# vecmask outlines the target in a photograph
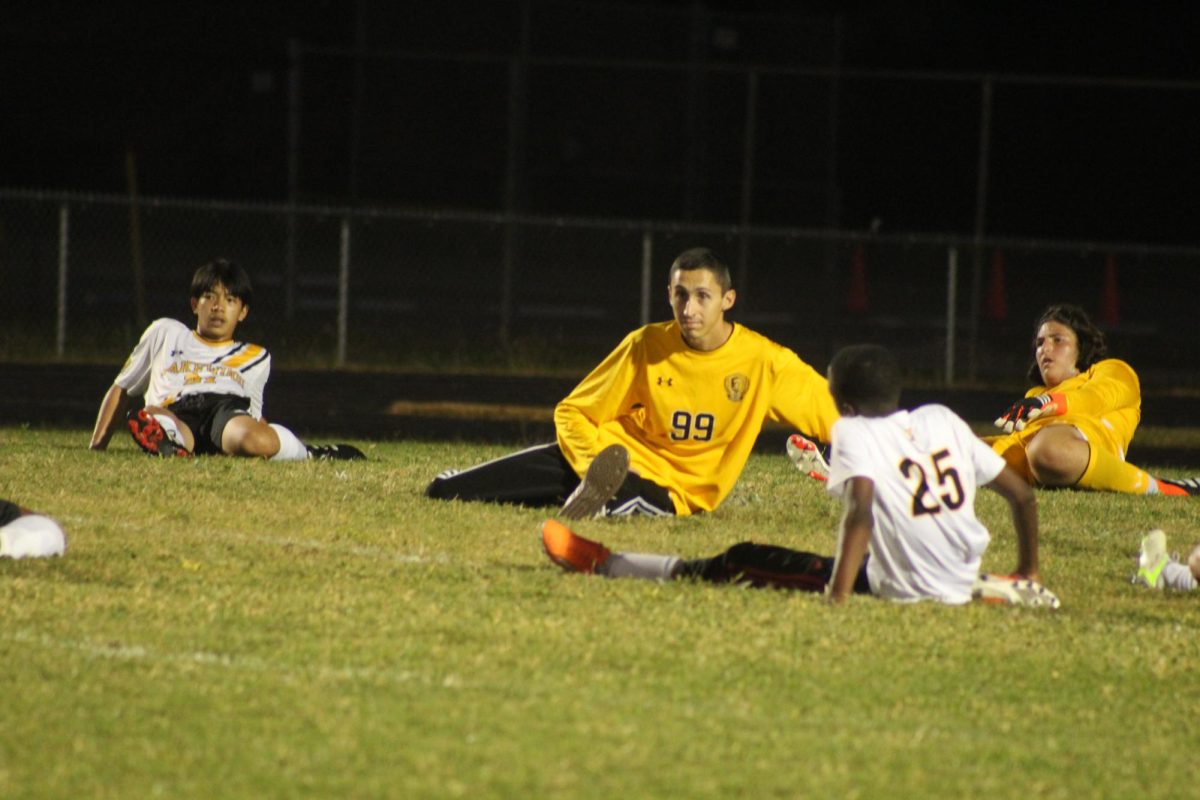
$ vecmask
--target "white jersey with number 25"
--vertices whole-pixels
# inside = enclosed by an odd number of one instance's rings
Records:
[[[964,421],[945,406],[933,404],[910,411],[901,410],[885,417],[843,417],[834,425],[828,491],[839,497],[852,477],[868,478],[874,483],[874,522],[866,571],[873,595],[901,601],[931,599],[953,604],[966,603],[990,538],[986,527],[976,518],[974,503],[977,486],[992,482],[1006,463],[971,431]]]

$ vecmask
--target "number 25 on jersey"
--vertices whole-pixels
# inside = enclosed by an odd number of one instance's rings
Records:
[[[912,515],[916,517],[926,514],[938,514],[945,508],[952,511],[962,506],[965,500],[965,494],[956,468],[953,464],[951,453],[948,449],[942,449],[932,454],[929,463],[929,472],[924,466],[907,457],[900,462],[899,469],[913,489],[912,504]]]

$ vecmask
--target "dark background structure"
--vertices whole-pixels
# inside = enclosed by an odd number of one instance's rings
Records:
[[[1200,239],[1192,221],[1200,200],[1200,59],[1193,16],[1170,4],[1105,3],[783,2],[712,0],[506,0],[267,2],[48,2],[7,7],[0,42],[0,358],[120,361],[150,316],[188,316],[181,289],[197,263],[228,256],[249,266],[261,290],[243,334],[272,348],[279,364],[445,367],[473,359],[472,367],[585,369],[637,323],[669,314],[661,289],[671,257],[686,245],[711,244],[735,265],[738,317],[819,364],[846,341],[886,340],[924,377],[1019,385],[1028,357],[1030,320],[1047,302],[1076,301],[1094,314],[1149,388],[1199,386]]]
[[[974,226],[978,105],[976,81],[930,81],[934,76],[1020,76],[1054,81],[1120,79],[1125,86],[1082,85],[1070,93],[1037,82],[997,86],[987,232],[994,235],[1196,244],[1192,220],[1200,177],[1195,142],[1200,140],[1200,64],[1191,14],[1172,4],[860,2],[622,2],[618,0],[447,0],[443,2],[269,2],[20,3],[7,8],[0,32],[0,184],[16,187],[118,192],[126,190],[126,152],[136,153],[141,192],[151,195],[279,200],[288,197],[287,122],[290,41],[306,47],[300,199],[493,210],[504,208],[505,71],[484,78],[489,59],[542,59],[529,76],[531,125],[524,135],[518,205],[525,211],[737,223],[740,169],[725,140],[742,136],[740,81],[722,68],[753,67],[921,75],[925,81],[843,79],[835,154],[826,136],[827,83],[816,72],[807,89],[763,77],[757,131],[760,163],[772,165],[774,175],[761,175],[751,219],[759,224],[895,231],[972,232]],[[599,62],[679,67],[678,81],[650,82],[639,70],[598,70]],[[828,165],[836,160],[836,202],[827,197]]]

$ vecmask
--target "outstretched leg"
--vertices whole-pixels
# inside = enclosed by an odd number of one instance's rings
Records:
[[[730,582],[745,583],[755,587],[766,587],[822,593],[832,578],[835,559],[813,553],[771,545],[742,542],[715,557],[683,562],[678,577],[693,577],[716,583]],[[870,594],[864,563],[856,579],[854,589],[855,593]]]
[[[715,557],[688,561],[672,555],[621,552],[615,553],[601,543],[582,537],[555,520],[547,520],[542,527],[543,547],[549,558],[566,570],[606,576],[661,580],[689,577],[715,583],[747,583],[753,586],[815,592],[823,592],[832,577],[834,559],[781,547],[747,542],[737,544]],[[855,593],[870,594],[865,565],[855,580]]]
[[[455,499],[499,503],[514,503],[534,506],[559,505],[579,484],[579,479],[561,452],[557,444],[552,443],[528,448],[461,471],[446,471],[430,482],[426,489],[426,496],[435,499]]]

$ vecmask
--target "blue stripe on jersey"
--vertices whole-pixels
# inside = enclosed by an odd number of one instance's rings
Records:
[[[263,352],[261,356],[253,361],[245,365],[237,370],[243,373],[246,373],[261,363],[269,357],[269,351],[265,348],[263,348]]]
[[[220,363],[225,360],[231,357],[246,347],[246,343],[242,342],[238,342],[235,347],[219,356],[214,360],[214,364]]]

